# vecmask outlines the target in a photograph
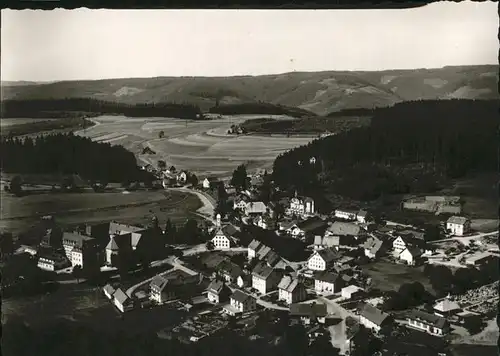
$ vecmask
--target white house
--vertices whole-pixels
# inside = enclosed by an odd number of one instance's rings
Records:
[[[349,285],[349,286],[342,288],[341,292],[341,296],[345,299],[351,299],[361,295],[364,291],[363,289],[357,286],[353,285]]]
[[[151,280],[150,285],[150,300],[152,300],[159,304],[161,304],[174,298],[174,293],[167,288],[169,281],[165,278],[159,275],[157,275]]]
[[[403,237],[399,236],[394,240],[392,245],[393,247],[393,251],[395,256],[399,256],[406,248],[410,246],[410,245]]]
[[[256,300],[251,296],[239,290],[235,290],[233,294],[231,295],[230,299],[230,303],[224,307],[225,312],[231,315],[235,315],[253,311],[256,310]]]
[[[237,245],[237,240],[233,235],[238,232],[237,228],[230,224],[218,229],[215,234],[211,241],[212,241],[215,249],[228,249]]]
[[[133,303],[132,299],[127,296],[125,292],[122,291],[122,289],[118,288],[115,292],[113,296],[113,302],[114,304],[117,308],[119,310],[123,313],[127,311],[132,310],[134,306]]]
[[[109,284],[108,284],[103,287],[103,291],[106,297],[111,300],[112,299],[115,292],[115,289]]]
[[[49,254],[40,256],[37,263],[37,267],[43,270],[52,271],[56,271],[70,266],[71,264],[69,260],[65,256],[53,254]]]
[[[209,182],[208,178],[205,178],[202,183],[202,187],[205,189],[209,189],[210,187],[210,180]]]
[[[445,298],[437,303],[433,306],[434,312],[437,316],[443,317],[447,317],[451,315],[455,314],[461,310],[461,308],[459,304],[447,298]]]
[[[226,286],[224,282],[216,280],[213,280],[210,284],[207,289],[207,298],[211,303],[218,304],[226,301],[231,293],[230,289]]]
[[[343,286],[343,282],[339,275],[334,273],[325,271],[325,272],[319,274],[315,276],[315,292],[322,294],[333,294],[339,292]]]
[[[379,256],[383,251],[382,252],[383,243],[384,242],[379,239],[374,237],[370,237],[365,243],[363,247],[364,247],[364,253],[366,257],[373,259]]]
[[[260,241],[254,239],[248,246],[248,259],[252,259],[256,257],[256,252],[260,249],[262,245]]]
[[[357,221],[363,224],[365,224],[369,221],[370,217],[370,214],[365,210],[361,209],[357,214],[356,217]]]
[[[442,317],[419,310],[414,310],[407,316],[407,324],[405,324],[407,327],[411,328],[428,333],[435,336],[444,336],[449,330],[449,325],[446,319]]]
[[[267,294],[271,291],[276,289],[281,277],[279,273],[271,267],[264,263],[259,263],[252,272],[252,288],[256,289],[259,293],[263,294]]]
[[[328,313],[326,304],[314,303],[294,303],[290,305],[290,317],[299,317],[303,324],[308,325],[312,323],[312,322],[316,322],[324,324]]]
[[[309,270],[318,271],[324,271],[333,265],[333,262],[339,257],[337,251],[332,248],[326,248],[328,249],[323,249],[315,251],[310,257],[307,264]]]
[[[282,300],[289,304],[300,302],[306,299],[307,295],[306,290],[303,284],[299,279],[288,276],[283,276],[278,286],[278,300]]]
[[[390,317],[389,314],[383,312],[377,308],[367,303],[362,307],[360,312],[359,319],[360,323],[369,329],[379,332],[383,328],[389,325],[390,321]]]
[[[346,209],[336,209],[334,212],[335,217],[347,220],[350,220],[355,221],[357,218],[358,211],[354,210]]]
[[[446,225],[446,229],[450,231],[453,235],[460,236],[462,236],[470,231],[470,224],[471,224],[470,220],[464,217],[456,216],[451,216],[447,221]]]
[[[181,171],[177,176],[177,181],[182,184],[186,183],[187,179],[187,173],[185,171]]]
[[[410,246],[404,250],[400,253],[399,258],[400,260],[405,262],[409,265],[415,265],[419,257],[422,256],[422,252],[418,247]]]
[[[315,213],[315,207],[314,200],[309,197],[298,197],[296,194],[295,197],[291,198],[288,209],[286,209],[286,214],[291,215],[295,214],[298,215],[311,215]]]

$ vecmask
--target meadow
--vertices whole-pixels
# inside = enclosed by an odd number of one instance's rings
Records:
[[[77,133],[99,142],[106,142],[123,146],[134,153],[142,164],[156,164],[158,160],[163,160],[179,169],[185,169],[201,176],[211,175],[224,177],[230,175],[237,166],[243,163],[247,164],[249,170],[260,169],[271,169],[275,158],[281,153],[298,146],[306,144],[316,136],[288,137],[281,135],[271,136],[239,135],[228,135],[227,131],[231,125],[241,123],[247,120],[262,118],[256,115],[239,115],[235,116],[225,116],[221,119],[202,121],[187,121],[171,118],[162,118],[136,119],[116,116],[105,116],[92,119],[97,125]],[[156,154],[142,154],[143,147],[150,147]],[[293,119],[285,116],[271,116],[276,120],[288,120]],[[164,136],[159,138],[160,131],[164,131]],[[265,114],[266,118],[272,117]]]

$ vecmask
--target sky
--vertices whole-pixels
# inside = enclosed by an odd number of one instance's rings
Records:
[[[42,81],[169,76],[220,76],[273,74],[296,71],[409,69],[420,68],[437,68],[450,65],[498,64],[498,15],[496,2],[437,2],[423,7],[410,9],[374,10],[91,10],[87,9],[42,11],[38,10],[1,10],[1,81]]]

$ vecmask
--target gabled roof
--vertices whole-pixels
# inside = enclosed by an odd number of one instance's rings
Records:
[[[248,249],[256,251],[261,245],[261,242],[257,240],[254,239],[250,244],[249,243]]]
[[[446,324],[447,322],[445,318],[419,310],[413,310],[408,314],[408,318],[412,320],[416,320],[424,322],[438,328],[443,328]]]
[[[273,266],[279,262],[281,258],[280,257],[275,251],[271,250],[270,250],[268,254],[265,257],[265,261],[269,264],[267,265]]]
[[[154,288],[161,292],[167,286],[168,282],[169,281],[165,278],[159,275],[157,275],[151,280],[150,284],[150,288]]]
[[[245,293],[240,290],[235,290],[233,294],[231,295],[231,299],[235,300],[239,302],[243,303],[250,298],[252,298],[253,297]]]
[[[115,222],[111,222],[109,226],[109,234],[111,235],[127,233],[137,232],[141,232],[145,228],[136,226],[123,224]]]
[[[224,274],[226,274],[232,277],[232,278],[236,278],[242,274],[242,271],[240,267],[232,262],[225,260],[226,261],[222,261],[218,266],[217,264],[217,269]]]
[[[357,214],[357,216],[362,217],[366,217],[368,216],[368,212],[366,210],[362,210],[361,208]]]
[[[369,253],[375,254],[379,251],[383,244],[383,243],[384,242],[379,239],[374,237],[370,237],[365,243],[363,247],[368,250],[371,252]]]
[[[461,308],[459,304],[446,298],[446,299],[443,300],[434,305],[434,309],[441,312],[448,312],[458,310],[462,309]]]
[[[314,318],[315,317],[325,317],[327,314],[327,307],[325,304],[313,303],[294,303],[290,305],[290,314],[294,316],[301,316]]]
[[[310,258],[317,254],[318,255],[327,263],[335,260],[339,258],[341,258],[340,257],[337,251],[336,251],[332,248],[324,248],[326,249],[319,250],[313,253],[313,254]]]
[[[281,280],[278,286],[279,289],[284,290],[290,293],[291,293],[298,287],[300,283],[298,279],[297,278],[293,278],[290,276],[284,276]]]
[[[257,264],[253,270],[251,274],[260,278],[265,279],[269,278],[274,271],[275,270],[271,267],[270,267],[264,263],[260,262],[262,263]]]
[[[63,232],[63,238],[62,236],[63,241],[66,240],[75,242],[76,244],[81,246],[82,245],[84,241],[90,241],[94,240],[94,238],[74,232]]]
[[[326,223],[321,219],[316,217],[312,217],[297,224],[298,227],[306,233],[311,231],[318,230],[324,228],[326,229]]]
[[[260,249],[256,252],[258,258],[260,259],[264,259],[271,250],[271,248],[265,245],[261,245]]]
[[[463,225],[469,220],[465,217],[457,216],[451,216],[447,221],[447,223],[450,223]]]
[[[324,272],[319,273],[315,276],[315,280],[316,280],[329,283],[336,283],[339,278],[339,275],[331,272],[326,271],[322,271]]]
[[[389,317],[389,314],[387,314],[383,312],[377,308],[367,303],[366,303],[361,310],[360,315],[364,317],[373,323],[378,326],[381,326],[385,320],[386,321]]]
[[[223,290],[225,286],[225,285],[222,281],[214,280],[208,285],[207,291],[208,291],[215,294],[220,294]]]
[[[229,224],[228,224],[222,227],[222,232],[227,236],[232,236],[240,230],[234,226],[235,225]]]
[[[335,213],[339,212],[353,214],[357,214],[358,212],[358,210],[350,209],[346,209],[340,208],[335,210]]]
[[[357,225],[353,223],[344,222],[336,221],[328,228],[328,231],[335,235],[348,235],[357,236],[360,232],[361,228]]]
[[[409,246],[404,250],[402,251],[400,255],[404,253],[404,252],[408,250],[408,251],[413,257],[417,257],[422,255],[422,253],[421,249],[415,246]]]
[[[126,294],[121,288],[118,288],[113,295],[114,298],[121,304],[122,304],[128,300],[129,298]]]

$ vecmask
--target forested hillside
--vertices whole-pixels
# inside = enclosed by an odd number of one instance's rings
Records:
[[[341,195],[360,200],[369,200],[376,199],[384,194],[399,193],[413,193],[437,189],[440,183],[448,179],[461,177],[472,172],[492,172],[498,170],[498,101],[449,100],[445,101],[421,101],[401,103],[389,108],[376,111],[369,127],[358,128],[314,141],[306,146],[299,147],[279,156],[274,163],[273,177],[277,185],[283,189],[296,189],[302,193],[322,196],[325,192]],[[316,163],[309,163],[312,156],[316,159]]]
[[[71,134],[57,134],[40,136],[35,139],[27,138],[23,139],[13,138],[3,139],[0,143],[0,159],[3,173],[56,174],[77,174],[86,179],[109,182],[122,182],[126,180],[132,181],[140,179],[141,172],[137,166],[135,155],[121,146],[113,146],[107,143],[98,143],[82,137]]]
[[[4,100],[2,103],[2,117],[7,118],[51,118],[73,116],[77,113],[93,116],[103,114],[110,114],[123,115],[133,117],[169,117],[187,119],[200,119],[201,110],[196,106],[187,104],[159,103],[130,104],[103,101],[89,98],[64,98],[60,99],[44,99]]]

